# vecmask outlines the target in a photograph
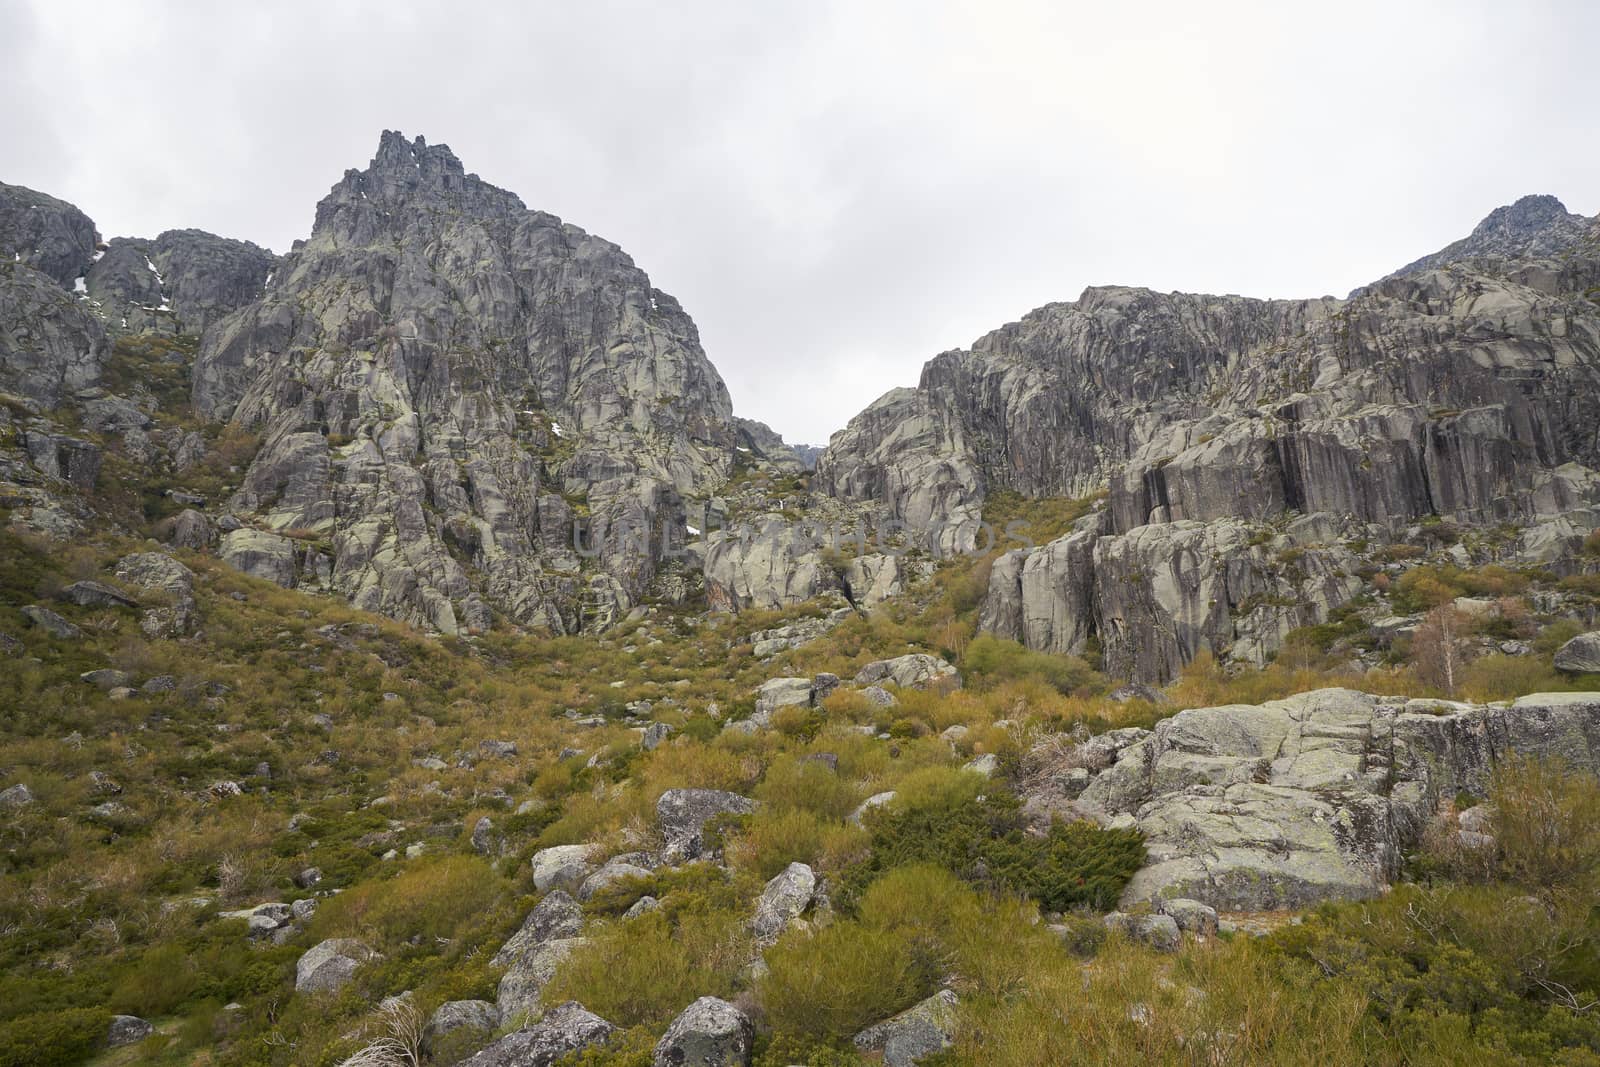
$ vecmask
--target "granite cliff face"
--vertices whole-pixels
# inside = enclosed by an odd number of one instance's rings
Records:
[[[493,612],[563,632],[604,623],[642,598],[665,558],[684,543],[684,499],[704,495],[726,478],[742,439],[725,386],[702,351],[694,324],[673,297],[655,288],[623,251],[467,173],[449,149],[390,132],[367,170],[350,170],[318,207],[311,236],[282,260],[264,294],[206,332],[195,369],[194,404],[201,413],[261,431],[265,440],[233,500],[234,511],[256,527],[230,534],[230,546],[293,560],[294,580],[327,585],[366,607],[447,632],[490,626]]]
[[[984,611],[985,628],[1052,652],[1080,652],[1096,637],[1113,675],[1163,682],[1202,650],[1262,663],[1291,628],[1321,621],[1356,590],[1341,539],[1402,538],[1414,523],[1437,516],[1468,525],[1593,527],[1600,453],[1600,254],[1594,221],[1568,215],[1552,198],[1528,198],[1493,214],[1470,238],[1345,300],[1273,301],[1093,288],[1074,303],[1048,305],[960,350],[930,360],[916,390],[892,390],[837,434],[817,465],[822,489],[844,499],[877,502],[928,545],[948,551],[972,548],[985,496],[1000,488],[1030,496],[1083,495],[1108,486],[1106,509],[1059,542],[1001,557]],[[1285,531],[1283,516],[1316,519]],[[1296,558],[1292,569],[1274,561],[1286,551]]]

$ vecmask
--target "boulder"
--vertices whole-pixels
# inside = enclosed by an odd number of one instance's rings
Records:
[[[107,1045],[112,1048],[116,1048],[136,1043],[145,1039],[155,1032],[154,1025],[141,1018],[129,1015],[114,1015],[108,1028]]]
[[[36,803],[35,795],[28,785],[24,783],[18,783],[0,791],[0,809],[7,810],[17,810]]]
[[[137,608],[137,602],[119,591],[99,582],[88,580],[72,582],[63,588],[58,595],[59,599],[80,607],[115,608]]]
[[[431,1043],[446,1034],[463,1029],[470,1029],[491,1032],[499,1027],[500,1019],[499,1011],[493,1003],[480,1000],[459,1000],[445,1002],[438,1007],[429,1018],[425,1027],[424,1035]]]
[[[1198,901],[1184,898],[1172,898],[1160,901],[1157,906],[1162,914],[1172,918],[1179,930],[1198,936],[1207,937],[1213,936],[1218,932],[1219,918],[1216,910]]]
[[[653,1050],[653,1067],[749,1067],[754,1043],[754,1027],[746,1015],[728,1002],[707,995],[693,1002],[671,1024]]]
[[[551,1008],[538,1023],[505,1035],[461,1063],[457,1067],[549,1067],[570,1054],[607,1041],[615,1031],[615,1027],[573,1000]]]
[[[703,829],[705,824],[716,816],[725,814],[738,815],[749,814],[755,810],[755,803],[748,798],[730,792],[705,789],[671,789],[661,795],[656,808],[658,821],[664,844],[664,856],[672,863],[698,858],[703,850]]]
[[[881,1053],[884,1067],[910,1067],[925,1058],[952,1046],[956,1031],[958,998],[952,990],[944,989],[892,1018],[861,1031],[852,1039],[856,1048],[865,1053]]]
[[[1565,643],[1554,655],[1554,666],[1560,670],[1573,673],[1583,673],[1600,672],[1600,631],[1591,631],[1574,637]]]
[[[132,679],[128,672],[109,668],[101,668],[80,674],[80,680],[105,691],[127,687],[131,684]]]
[[[595,867],[591,859],[595,846],[581,844],[554,846],[540,850],[534,854],[531,861],[534,885],[537,891],[544,892],[557,888],[575,892]]]
[[[252,577],[261,578],[287,588],[295,587],[297,579],[294,543],[287,538],[249,527],[245,527],[226,534],[222,540],[220,555],[223,561],[235,569]]]
[[[758,944],[773,945],[788,926],[801,916],[811,904],[817,885],[815,874],[808,865],[796,861],[768,882],[756,905],[750,926]]]
[[[895,798],[896,794],[893,790],[878,793],[868,797],[849,815],[848,822],[852,825],[861,826],[869,813],[890,803]]]
[[[1132,915],[1119,912],[1111,912],[1104,916],[1103,921],[1108,928],[1122,931],[1130,939],[1162,952],[1176,952],[1182,943],[1180,928],[1175,918],[1167,914],[1142,914]]]
[[[186,508],[173,518],[167,538],[168,543],[175,547],[198,551],[209,547],[215,535],[210,523],[204,514],[191,508]]]
[[[196,630],[200,619],[195,589],[195,575],[188,567],[164,552],[145,552],[129,555],[118,562],[116,572],[118,578],[143,589],[159,593],[165,603],[149,608],[141,619],[141,627],[147,636],[154,638],[187,636]]]
[[[497,988],[496,1006],[505,1021],[537,1016],[542,1008],[541,995],[544,988],[553,977],[557,966],[576,949],[587,942],[582,938],[571,937],[548,940],[531,946],[512,959]]]
[[[911,654],[895,658],[868,663],[856,675],[853,681],[857,687],[891,684],[901,688],[926,689],[938,686],[957,688],[961,687],[961,678],[955,667],[936,656],[924,654]]]
[[[358,940],[349,938],[336,938],[323,941],[302,955],[296,965],[296,992],[313,993],[338,991],[352,979],[356,970],[364,963],[379,957],[377,953]]]
[[[797,677],[772,678],[761,685],[757,692],[755,710],[752,719],[764,726],[769,724],[773,713],[780,708],[792,706],[808,706],[812,703],[813,679]]]
[[[608,886],[627,879],[647,879],[651,873],[649,869],[614,857],[585,880],[578,890],[577,896],[580,901],[588,901],[598,892]]]
[[[40,605],[30,605],[22,608],[21,613],[31,624],[44,630],[52,636],[65,641],[80,638],[83,633],[78,627],[51,610]]]

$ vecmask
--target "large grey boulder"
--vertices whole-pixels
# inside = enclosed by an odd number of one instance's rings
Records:
[[[0,810],[6,810],[13,811],[28,807],[36,802],[36,796],[30,787],[25,783],[17,783],[0,791]]]
[[[56,638],[66,640],[76,639],[82,636],[81,629],[55,612],[40,605],[28,605],[19,610],[22,616],[32,624]]]
[[[554,976],[557,966],[585,942],[583,938],[572,937],[549,940],[532,946],[512,960],[497,986],[496,1005],[504,1021],[537,1016],[542,1008],[541,996],[544,988]]]
[[[754,1027],[746,1015],[728,1002],[707,995],[693,1002],[671,1024],[653,1050],[653,1067],[748,1067],[751,1061],[754,1039]]]
[[[593,855],[596,847],[585,844],[576,844],[547,847],[535,853],[531,859],[532,875],[535,888],[540,892],[547,892],[555,888],[575,892],[594,869]]]
[[[613,858],[583,881],[577,892],[578,900],[588,901],[597,893],[609,886],[630,879],[647,879],[651,873],[649,869],[620,858]]]
[[[159,593],[164,602],[148,608],[141,619],[141,629],[151,638],[187,636],[197,629],[200,619],[195,587],[195,575],[187,566],[164,552],[144,552],[130,555],[118,561],[116,572],[118,579],[143,589]]]
[[[763,683],[757,690],[755,712],[751,717],[761,725],[769,724],[773,713],[781,708],[793,706],[810,706],[813,694],[813,683],[810,677],[785,677],[771,679]]]
[[[494,1004],[480,1000],[457,1000],[443,1003],[435,1010],[426,1023],[424,1035],[431,1042],[447,1034],[464,1029],[469,1029],[490,1032],[499,1027],[500,1013]]]
[[[143,1040],[155,1032],[154,1026],[146,1020],[135,1016],[118,1014],[112,1017],[107,1036],[107,1045],[112,1048],[116,1048],[136,1043]]]
[[[1576,673],[1600,672],[1600,631],[1592,631],[1574,637],[1565,643],[1554,655],[1554,666],[1560,670]]]
[[[900,688],[927,689],[936,686],[961,687],[960,674],[954,666],[935,656],[924,654],[910,654],[890,659],[871,662],[862,667],[853,680],[856,686],[893,685]]]
[[[945,989],[890,1019],[863,1030],[854,1037],[854,1045],[864,1053],[881,1052],[885,1067],[910,1067],[923,1059],[951,1046],[956,1032],[956,1011],[959,1001],[953,990]]]
[[[750,926],[758,944],[773,945],[788,926],[800,917],[811,904],[817,888],[817,879],[812,869],[806,864],[794,862],[768,882],[757,902]]]
[[[585,921],[581,906],[565,890],[553,889],[529,912],[519,930],[504,944],[490,962],[495,966],[508,966],[540,945],[550,941],[575,937],[581,933]]]
[[[137,608],[137,602],[119,591],[99,582],[91,580],[84,580],[71,583],[63,588],[58,595],[60,599],[80,607],[119,608]]]
[[[535,1025],[509,1033],[461,1063],[458,1067],[549,1067],[567,1055],[607,1041],[615,1031],[615,1027],[573,1000],[551,1008]]]
[[[380,956],[361,941],[350,938],[335,938],[322,941],[302,955],[296,963],[296,992],[309,993],[332,992],[344,987],[353,977],[357,969],[363,964]]]
[[[662,794],[656,805],[658,823],[664,844],[663,855],[670,864],[698,858],[704,849],[703,830],[706,823],[716,816],[725,814],[738,815],[751,814],[755,809],[755,801],[731,792],[705,789],[671,789]]]
[[[287,588],[295,587],[297,580],[294,544],[288,538],[252,528],[245,527],[230,532],[223,537],[220,550],[221,559],[233,568],[253,577],[264,579]]]

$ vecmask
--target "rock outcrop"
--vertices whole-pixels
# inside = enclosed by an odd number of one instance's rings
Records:
[[[196,363],[193,400],[200,413],[262,431],[265,440],[231,504],[263,528],[316,533],[332,555],[326,583],[360,606],[448,633],[490,626],[495,613],[563,633],[605,625],[641,598],[665,559],[682,551],[685,497],[708,495],[731,472],[741,440],[724,384],[703,353],[692,320],[619,249],[468,174],[448,148],[387,132],[367,170],[350,170],[318,207],[312,234],[279,262],[265,294],[208,329]]]
[[[1092,287],[1075,302],[1049,305],[925,366],[919,388],[891,391],[836,434],[816,467],[820,490],[846,500],[877,504],[932,550],[968,551],[987,542],[979,525],[982,503],[992,491],[1077,498],[1107,487],[1105,509],[1060,541],[1014,554],[995,567],[985,627],[1041,649],[1074,650],[1094,636],[1108,647],[1112,673],[1160,682],[1203,649],[1259,663],[1295,625],[1316,622],[1353,593],[1339,550],[1323,541],[1295,575],[1266,575],[1259,554],[1238,574],[1230,552],[1284,515],[1318,516],[1323,529],[1352,538],[1386,537],[1433,515],[1469,526],[1538,525],[1559,519],[1589,530],[1600,522],[1600,444],[1591,429],[1600,413],[1600,253],[1595,222],[1569,215],[1553,200],[1533,198],[1494,213],[1469,240],[1344,299],[1260,300]],[[1219,602],[1196,605],[1194,596],[1211,585]],[[1151,573],[1167,575],[1162,591],[1145,586]],[[1260,606],[1297,608],[1249,618]]]
[[[91,219],[72,204],[25,187],[0,183],[0,262],[16,263],[43,274],[60,287],[70,290],[91,266],[99,236]]]
[[[1535,694],[1507,704],[1477,705],[1373,696],[1343,689],[1324,689],[1257,706],[1235,705],[1184,711],[1146,731],[1119,731],[1087,743],[1071,760],[1088,774],[1061,777],[1027,797],[1030,811],[1075,810],[1112,825],[1133,825],[1145,834],[1150,857],[1125,890],[1124,903],[1179,898],[1221,910],[1252,911],[1305,907],[1329,899],[1362,899],[1382,892],[1441,800],[1452,801],[1461,792],[1485,796],[1495,765],[1510,754],[1560,759],[1569,766],[1600,774],[1600,699],[1592,694]],[[1080,791],[1062,807],[1046,796],[1053,788]]]
[[[86,273],[84,289],[106,323],[114,331],[200,334],[225,315],[260,298],[278,260],[271,252],[248,242],[227,239],[195,229],[165,231],[154,239],[113,238]]]

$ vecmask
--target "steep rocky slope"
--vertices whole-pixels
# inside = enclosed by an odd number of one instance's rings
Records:
[[[273,558],[279,575],[337,589],[362,606],[448,632],[489,627],[494,612],[564,632],[608,621],[643,598],[663,559],[683,544],[685,499],[706,494],[728,477],[740,439],[724,384],[702,351],[693,321],[619,249],[466,173],[450,149],[390,132],[367,170],[349,171],[318,207],[311,236],[283,259],[264,295],[207,331],[195,366],[194,403],[200,413],[262,431],[265,440],[232,502],[237,515],[263,527],[233,532],[223,550],[240,559]],[[593,544],[596,567],[580,557]]]
[[[1539,544],[1593,528],[1600,405],[1600,269],[1592,220],[1575,221],[1548,198],[1534,198],[1497,212],[1467,241],[1356,294],[1351,300],[1271,301],[1095,287],[1073,303],[1048,305],[960,350],[930,360],[916,390],[892,390],[837,434],[817,465],[820,488],[843,499],[878,502],[932,548],[967,551],[976,543],[985,497],[1002,488],[1030,496],[1083,495],[1109,485],[1107,509],[1058,544],[1019,552],[997,564],[985,621],[989,629],[1050,651],[1079,652],[1098,639],[1114,674],[1161,681],[1206,648],[1260,662],[1292,627],[1318,622],[1353,593],[1350,556],[1337,542],[1404,539],[1413,523],[1436,517],[1485,528],[1514,523]],[[1268,541],[1304,561],[1291,581],[1245,549]],[[1287,533],[1262,528],[1286,515],[1321,516]]]

